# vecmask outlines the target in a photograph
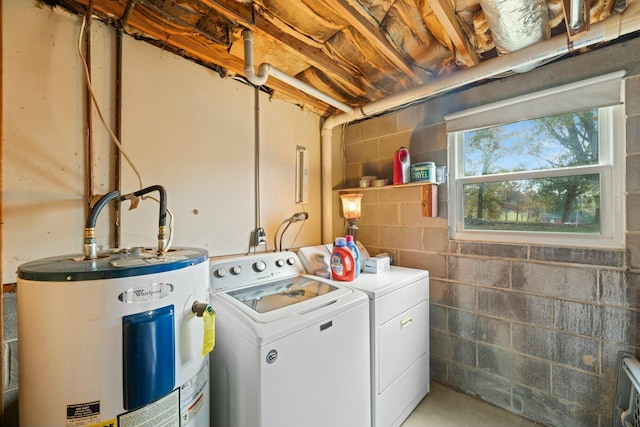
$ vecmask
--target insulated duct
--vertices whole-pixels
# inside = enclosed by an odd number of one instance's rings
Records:
[[[322,197],[322,241],[328,243],[333,240],[332,201],[332,136],[334,127],[387,111],[391,109],[452,91],[472,83],[497,76],[515,70],[521,70],[528,67],[533,68],[542,62],[564,55],[570,51],[565,35],[560,35],[515,52],[489,60],[478,65],[429,82],[424,85],[407,90],[370,103],[350,113],[342,113],[328,117],[323,124],[321,132],[322,173],[321,177]],[[613,40],[621,36],[640,30],[640,1],[630,3],[624,13],[612,16],[591,26],[588,32],[583,33],[573,41],[573,49],[578,49]]]
[[[485,15],[491,31],[497,52],[501,55],[516,51],[550,38],[549,11],[545,0],[480,0],[480,5]]]
[[[254,85],[259,86],[265,84],[270,75],[283,82],[346,113],[352,113],[352,108],[345,104],[332,98],[325,94],[299,80],[287,74],[267,63],[262,63],[259,67],[257,75],[254,71],[253,50],[253,33],[249,30],[245,29],[243,32],[244,52],[244,70],[246,78]]]
[[[583,18],[584,14],[584,0],[570,0],[569,28],[573,31],[576,32],[583,26],[584,22]]]

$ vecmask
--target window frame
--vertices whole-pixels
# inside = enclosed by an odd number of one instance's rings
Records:
[[[623,248],[625,231],[625,149],[626,145],[624,100],[624,80],[620,79],[620,102],[614,105],[604,106],[597,105],[598,100],[593,101],[594,107],[582,106],[574,111],[567,111],[553,115],[576,112],[598,106],[599,157],[598,164],[574,167],[524,171],[468,177],[461,176],[464,172],[463,144],[465,132],[506,123],[494,123],[469,129],[459,129],[464,126],[457,122],[457,130],[447,132],[448,143],[449,193],[449,234],[451,239],[526,244],[540,244],[556,246],[594,247],[605,248]],[[532,232],[520,231],[464,229],[464,184],[471,184],[576,175],[600,174],[600,233]],[[474,109],[481,112],[489,111],[505,101]],[[544,91],[556,96],[562,92],[562,87],[557,91]],[[468,112],[462,112],[455,115],[457,120]],[[530,98],[541,99],[534,93]],[[540,114],[528,119],[544,117]]]

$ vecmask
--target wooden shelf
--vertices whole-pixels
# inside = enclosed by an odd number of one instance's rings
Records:
[[[438,217],[438,186],[442,183],[422,182],[416,182],[412,183],[395,185],[390,185],[374,187],[359,187],[339,189],[332,190],[341,193],[346,193],[375,190],[382,190],[392,188],[422,187],[422,217]]]
[[[443,183],[421,182],[414,182],[412,183],[395,185],[391,184],[384,186],[357,187],[346,188],[336,189],[332,190],[335,192],[349,192],[358,191],[381,190],[393,188],[403,188],[430,185],[440,186]]]

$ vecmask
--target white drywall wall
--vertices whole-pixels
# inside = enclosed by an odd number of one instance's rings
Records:
[[[211,256],[244,253],[249,249],[249,236],[255,227],[254,154],[254,89],[146,43],[125,36],[123,55],[123,145],[140,171],[145,186],[162,185],[167,189],[169,208],[175,216],[174,246],[207,247]],[[2,1],[3,37],[3,100],[4,104],[2,166],[3,192],[3,283],[14,283],[16,268],[26,261],[82,251],[85,210],[84,178],[85,132],[85,90],[76,46],[81,20],[65,12],[19,0]],[[273,236],[282,220],[303,208],[294,202],[296,145],[305,146],[310,154],[310,201],[304,208],[311,216],[296,239],[295,246],[320,244],[320,164],[319,117],[260,93],[260,163],[261,225],[266,229],[269,249],[273,249]],[[93,79],[98,99],[111,125],[114,117],[115,30],[93,21]],[[158,206],[147,200],[136,211],[127,211],[128,203],[123,204],[121,246],[157,246]],[[113,146],[94,113],[94,193],[103,194],[113,189]],[[138,190],[137,180],[123,158],[122,169],[122,192]],[[107,213],[102,213],[97,229],[98,243],[108,248],[110,231]],[[291,242],[298,231],[293,225],[286,235]]]

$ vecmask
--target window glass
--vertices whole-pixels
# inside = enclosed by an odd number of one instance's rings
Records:
[[[598,110],[594,109],[580,112],[529,120],[464,132],[464,176],[478,176],[500,173],[597,164],[599,159]]]
[[[598,174],[506,181],[464,185],[464,228],[478,230],[523,231],[533,232],[600,233],[600,180]]]

